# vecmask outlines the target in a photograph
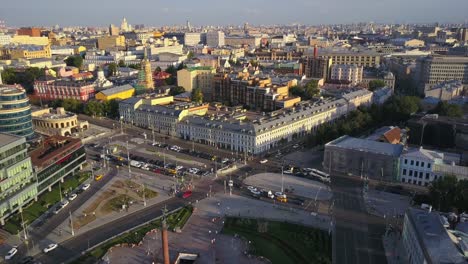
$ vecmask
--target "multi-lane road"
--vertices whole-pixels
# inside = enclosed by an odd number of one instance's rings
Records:
[[[384,224],[383,220],[367,213],[362,194],[362,181],[343,176],[336,176],[332,175],[333,206],[332,211],[334,221],[333,244],[333,255],[332,259],[334,264],[357,264],[386,263],[386,259],[382,243],[382,237],[384,230]]]

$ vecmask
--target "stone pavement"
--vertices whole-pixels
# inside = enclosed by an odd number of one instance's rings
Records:
[[[269,263],[256,258],[252,258],[244,254],[246,247],[245,241],[234,237],[220,234],[223,224],[223,216],[228,215],[244,217],[261,218],[282,221],[287,221],[316,227],[327,230],[330,219],[325,216],[313,216],[301,210],[291,210],[285,207],[234,195],[230,196],[222,194],[215,197],[210,197],[193,205],[196,209],[181,233],[169,233],[169,240],[171,259],[175,259],[177,252],[199,253],[198,263],[253,263]],[[162,259],[160,232],[147,234],[140,246],[131,248],[125,247],[116,247],[109,251],[105,258],[112,264],[152,263],[154,259],[158,260]]]
[[[317,196],[317,200],[327,200],[331,199],[332,195],[329,186],[326,185],[320,182],[285,174],[283,176],[283,185],[285,189],[290,187],[294,188],[293,194],[296,195],[308,198],[313,199]],[[281,191],[282,182],[280,173],[262,173],[247,177],[244,181],[244,184],[251,185],[257,187],[263,188],[274,192]]]

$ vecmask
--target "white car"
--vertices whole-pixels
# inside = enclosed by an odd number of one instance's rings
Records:
[[[263,159],[259,161],[261,162],[259,163],[264,164],[268,162],[268,160],[267,159]]]
[[[63,208],[64,207],[60,205],[58,206],[57,206],[55,210],[53,212],[54,214],[58,214]]]
[[[199,172],[199,169],[197,168],[190,168],[189,171],[189,173],[195,174]]]
[[[255,195],[259,195],[262,193],[256,190],[251,190],[251,193]]]
[[[247,189],[250,191],[257,191],[257,188],[256,188],[252,186],[248,186]]]
[[[69,201],[72,201],[77,198],[77,194],[71,194],[68,198]]]
[[[14,248],[10,249],[5,257],[5,260],[9,260],[13,258],[17,253],[18,251],[16,247],[12,247]]]
[[[90,188],[90,184],[89,183],[84,185],[83,185],[81,189],[85,191],[86,190]]]
[[[69,201],[67,200],[63,200],[61,203],[62,208],[67,206],[69,203]]]
[[[281,196],[284,194],[281,192],[275,192],[275,196]]]
[[[54,244],[50,244],[45,248],[43,250],[44,253],[47,253],[57,248],[58,246],[57,244],[53,243]]]

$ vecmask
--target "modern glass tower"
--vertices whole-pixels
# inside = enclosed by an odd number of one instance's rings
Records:
[[[25,90],[18,86],[12,86],[0,85],[0,132],[26,137],[27,140],[32,139],[34,135],[31,112],[31,107]]]

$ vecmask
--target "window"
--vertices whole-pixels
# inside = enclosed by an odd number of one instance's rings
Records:
[[[409,170],[409,176],[413,176],[413,171],[411,170]]]
[[[429,179],[429,173],[426,173],[426,177],[424,178]]]
[[[431,164],[429,162],[427,165],[427,168],[431,168]]]
[[[402,178],[402,182],[405,183],[406,181],[406,179],[404,178]]]
[[[410,165],[414,165],[414,160],[411,160]]]
[[[416,166],[419,166],[419,161],[416,161]]]
[[[425,163],[426,162],[421,162],[421,167],[424,167]]]
[[[419,172],[419,178],[422,178],[423,176],[423,172]]]
[[[404,164],[407,164],[408,160],[406,158],[404,161]]]
[[[403,169],[403,173],[402,174],[406,176],[406,169]]]

